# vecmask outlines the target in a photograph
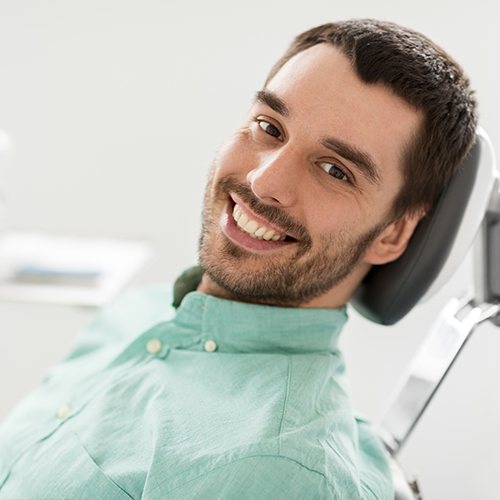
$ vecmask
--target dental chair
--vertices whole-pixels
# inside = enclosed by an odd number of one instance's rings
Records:
[[[465,257],[470,247],[474,244],[474,291],[465,296],[451,299],[441,312],[416,355],[393,400],[378,426],[378,433],[391,456],[391,464],[397,500],[422,500],[417,481],[404,473],[397,461],[397,456],[462,349],[476,327],[487,320],[500,327],[500,266],[494,265],[500,257],[500,187],[493,148],[485,132],[478,128],[474,147],[438,201],[434,210],[419,223],[405,253],[397,261],[372,269],[351,301],[351,305],[367,319],[382,325],[392,325],[405,316],[414,306],[431,298],[448,280]]]

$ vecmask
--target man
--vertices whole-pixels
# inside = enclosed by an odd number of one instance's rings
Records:
[[[185,273],[173,288],[175,311],[167,307],[168,293],[161,287],[127,295],[108,308],[78,340],[73,352],[47,375],[40,389],[13,412],[0,431],[0,498],[276,499],[281,498],[389,499],[394,497],[386,453],[368,423],[354,417],[346,391],[343,360],[336,343],[346,317],[345,305],[371,267],[393,261],[403,253],[418,222],[429,210],[473,142],[476,122],[474,98],[462,71],[446,54],[421,35],[392,24],[366,19],[320,26],[298,36],[284,56],[274,66],[242,126],[218,152],[207,183],[200,248],[200,266]]]

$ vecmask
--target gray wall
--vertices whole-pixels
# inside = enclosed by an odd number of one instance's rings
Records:
[[[350,2],[315,0],[294,3],[289,0],[241,2],[225,0],[205,2],[81,0],[0,0],[0,126],[10,133],[14,146],[10,169],[5,174],[8,191],[8,209],[0,228],[35,229],[78,235],[144,238],[156,245],[156,257],[134,283],[171,281],[179,271],[195,262],[202,193],[208,167],[219,144],[241,120],[267,71],[295,34],[316,24],[351,17],[376,17],[395,21],[420,30],[444,46],[467,69],[481,104],[481,121],[500,152],[497,88],[498,84],[499,8],[493,0],[470,2],[423,0],[418,2],[354,0]],[[486,325],[475,334],[401,455],[402,463],[419,477],[427,500],[494,499],[500,496],[491,482],[500,471],[500,428],[500,396],[495,383],[499,378],[500,331]],[[381,414],[401,374],[435,316],[449,297],[466,289],[472,276],[470,259],[465,262],[447,289],[392,328],[376,327],[354,314],[342,338],[355,406],[374,420]],[[76,332],[92,318],[92,310],[0,303],[0,418],[36,383],[41,373],[67,350]]]

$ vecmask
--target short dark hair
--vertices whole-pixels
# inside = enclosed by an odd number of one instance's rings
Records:
[[[408,146],[403,167],[404,184],[392,207],[395,218],[423,207],[427,209],[431,208],[469,151],[474,142],[477,122],[476,102],[468,80],[460,66],[443,50],[422,34],[390,22],[368,19],[353,19],[347,21],[325,24],[311,29],[297,36],[286,52],[272,68],[265,82],[265,86],[289,59],[298,53],[320,43],[330,43],[340,49],[350,60],[360,79],[366,83],[381,83],[386,85],[397,95],[424,114],[422,126]]]

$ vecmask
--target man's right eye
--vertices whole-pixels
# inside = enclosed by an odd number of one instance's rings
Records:
[[[266,134],[270,135],[279,139],[281,135],[281,133],[278,128],[268,121],[264,119],[258,118],[256,121],[258,125]]]

